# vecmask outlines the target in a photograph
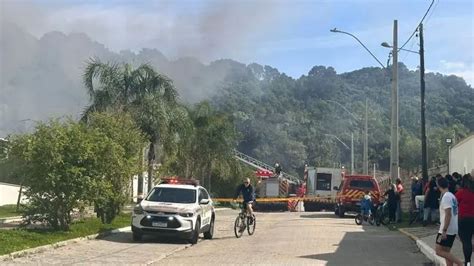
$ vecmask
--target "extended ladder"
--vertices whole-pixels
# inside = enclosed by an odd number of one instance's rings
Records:
[[[248,165],[258,169],[261,170],[269,170],[273,172],[275,172],[275,168],[267,164],[247,155],[234,149],[233,152],[235,157],[242,162]],[[284,172],[280,172],[282,177],[292,181],[295,182],[299,183],[301,180],[298,178],[294,176]]]

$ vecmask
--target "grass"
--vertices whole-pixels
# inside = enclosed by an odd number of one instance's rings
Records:
[[[16,209],[16,205],[2,205],[4,206],[0,206],[0,218],[3,218],[17,216],[21,216],[21,212],[17,212]]]
[[[84,237],[92,234],[101,233],[130,225],[130,214],[121,214],[116,217],[112,224],[102,224],[98,218],[89,218],[82,221],[74,222],[71,226],[69,231],[56,231],[49,229],[48,230],[42,229],[24,229],[22,228],[10,230],[0,230],[0,255],[8,254],[9,253],[39,246],[56,243],[62,241],[80,237]]]

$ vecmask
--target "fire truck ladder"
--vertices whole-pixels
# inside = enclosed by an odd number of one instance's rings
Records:
[[[257,169],[262,170],[269,170],[273,172],[275,172],[275,168],[267,164],[247,155],[238,151],[234,149],[233,152],[235,157],[242,162]],[[298,183],[301,181],[299,178],[284,172],[280,172],[282,177],[292,181]]]

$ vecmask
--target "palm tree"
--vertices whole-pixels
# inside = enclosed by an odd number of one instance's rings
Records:
[[[216,112],[212,108],[208,102],[202,102],[196,105],[192,113],[191,113],[195,128],[193,150],[192,154],[197,157],[195,161],[195,165],[200,171],[202,184],[206,186],[204,178],[207,177],[207,185],[209,192],[211,189],[211,178],[214,171],[222,174],[227,175],[235,162],[232,152],[236,145],[238,137],[232,120],[228,115]]]
[[[177,109],[178,94],[170,79],[165,76],[158,73],[148,64],[143,64],[134,69],[130,64],[116,64],[104,63],[96,59],[91,59],[88,63],[83,76],[83,81],[91,100],[91,104],[86,108],[81,119],[86,122],[92,112],[112,110],[110,111],[121,111],[130,112],[139,127],[148,138],[149,143],[148,158],[148,191],[153,183],[153,168],[155,161],[155,149],[159,146],[160,142],[165,144],[174,142],[164,140],[170,136],[169,131],[170,125],[173,115],[173,111]],[[143,177],[140,173],[138,184],[138,194],[143,194]]]

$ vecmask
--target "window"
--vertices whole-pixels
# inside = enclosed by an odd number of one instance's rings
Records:
[[[209,199],[209,196],[206,190],[201,188],[200,190],[199,188],[199,202],[203,199]]]
[[[182,203],[196,203],[196,191],[192,189],[173,188],[163,187],[158,187],[153,190],[149,195],[146,200],[150,201],[159,202]]]
[[[354,188],[363,189],[369,190],[374,188],[374,183],[370,180],[351,180],[350,183],[350,187]]]
[[[331,191],[331,183],[332,175],[327,173],[317,173],[316,187],[316,191],[317,190]]]

